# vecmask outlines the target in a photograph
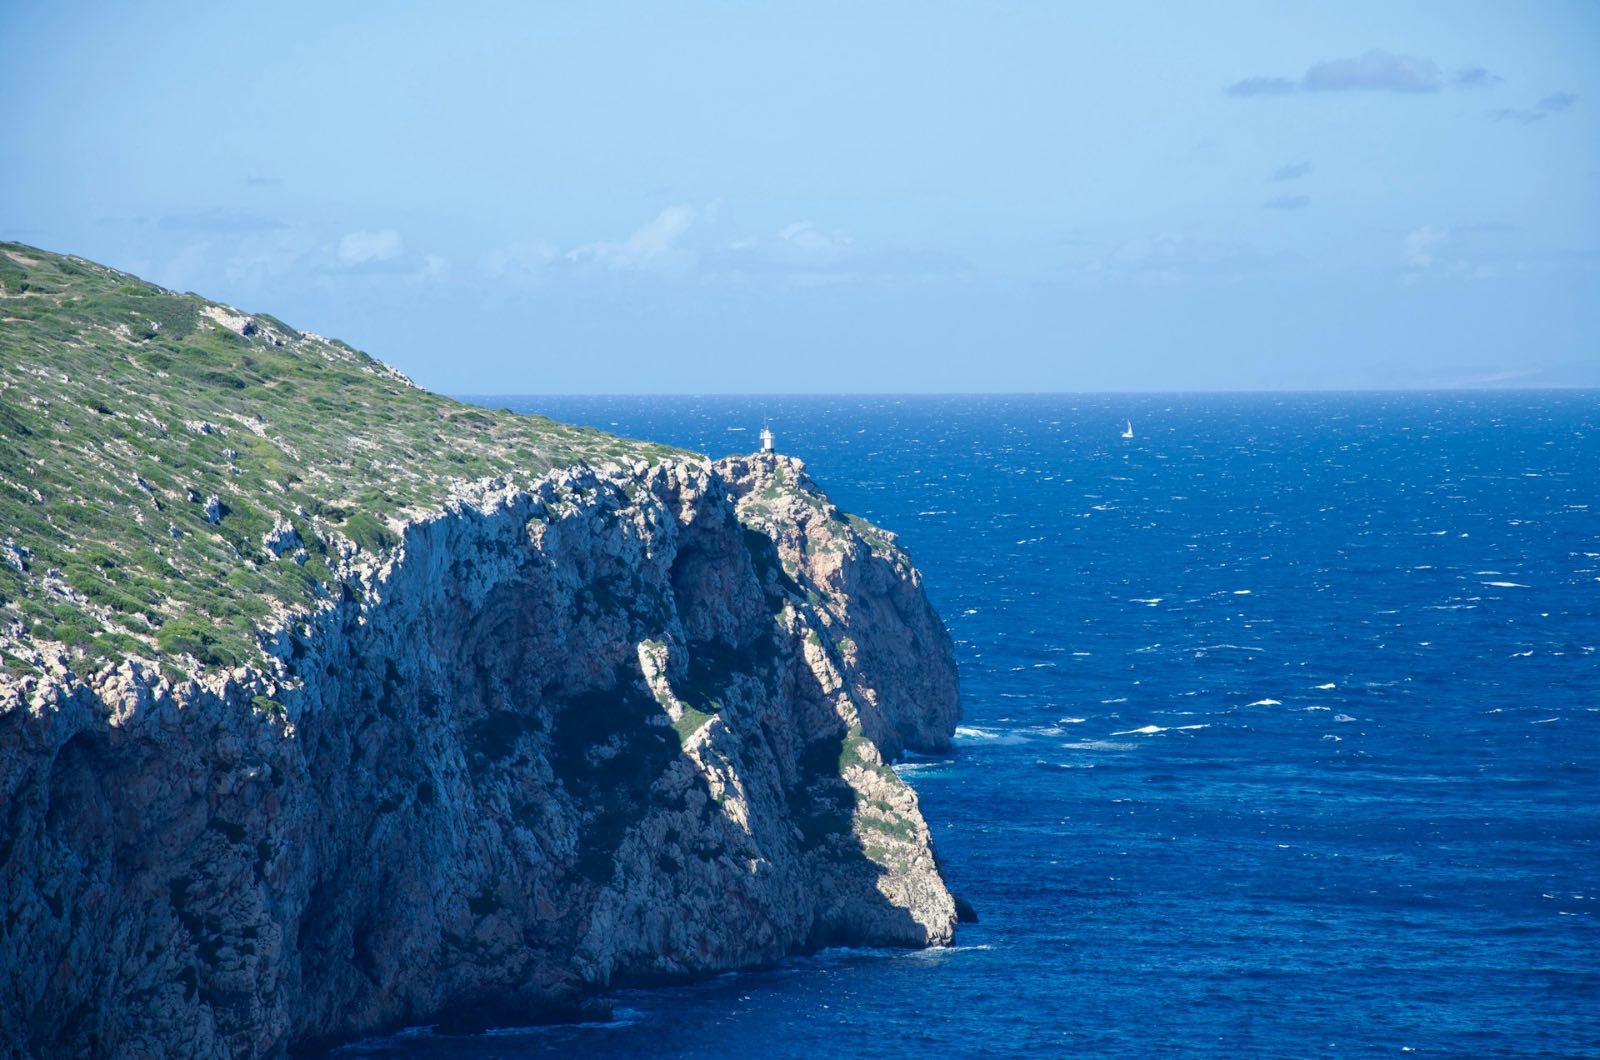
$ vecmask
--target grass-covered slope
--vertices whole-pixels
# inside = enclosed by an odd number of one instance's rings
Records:
[[[340,550],[380,551],[392,545],[397,522],[440,506],[456,484],[506,473],[529,477],[560,466],[656,460],[675,451],[533,417],[476,408],[421,390],[393,369],[337,341],[299,332],[267,315],[250,316],[191,294],[174,293],[100,265],[12,243],[0,243],[0,666],[20,674],[33,671],[34,647],[64,644],[85,664],[132,655],[230,666],[255,657],[257,631],[277,613],[304,607],[333,590]]]

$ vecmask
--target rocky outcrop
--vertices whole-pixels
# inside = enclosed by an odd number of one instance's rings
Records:
[[[914,794],[885,764],[886,756],[946,747],[960,708],[949,639],[892,536],[841,515],[810,483],[798,461],[769,456],[557,473],[523,485],[498,479],[405,526],[382,561],[347,555],[340,595],[315,612],[287,615],[270,634],[268,664],[189,678],[136,660],[81,676],[41,655],[42,676],[0,676],[0,1041],[25,1055],[252,1057],[398,1025],[441,1021],[526,1022],[570,1011],[611,983],[747,967],[834,942],[916,946],[949,942],[957,919]]]

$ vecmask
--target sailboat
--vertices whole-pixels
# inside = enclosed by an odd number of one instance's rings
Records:
[[[1126,425],[1124,430],[1121,434],[1121,439],[1132,439],[1134,434],[1130,419],[1125,421]]]

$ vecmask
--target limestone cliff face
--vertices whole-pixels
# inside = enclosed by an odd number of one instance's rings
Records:
[[[556,473],[527,484],[493,481],[401,530],[401,546],[382,564],[347,555],[344,598],[288,620],[272,635],[272,664],[175,684],[137,661],[83,676],[46,662],[46,677],[0,676],[0,1043],[24,1055],[257,1057],[296,1044],[446,1018],[525,1022],[562,1011],[616,979],[668,977],[758,964],[833,942],[920,946],[949,942],[956,920],[915,795],[883,762],[901,750],[946,747],[960,708],[949,639],[892,536],[844,517],[810,484],[797,460],[763,457]]]

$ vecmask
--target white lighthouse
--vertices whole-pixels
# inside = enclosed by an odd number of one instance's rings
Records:
[[[768,425],[764,424],[760,433],[760,451],[763,453],[772,453],[775,451],[773,434]]]

